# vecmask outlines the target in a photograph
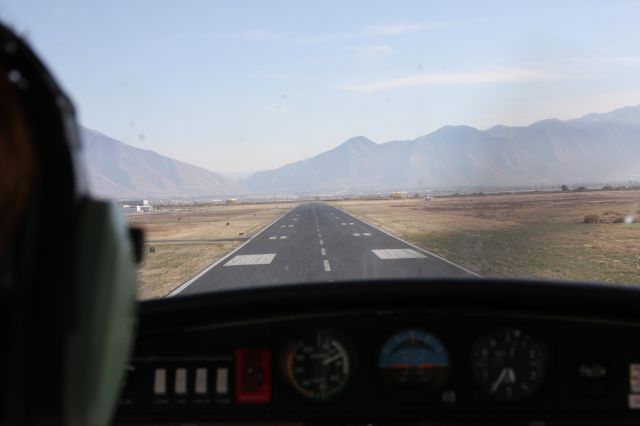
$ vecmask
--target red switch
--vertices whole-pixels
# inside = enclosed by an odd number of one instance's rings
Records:
[[[237,349],[235,354],[236,370],[236,401],[239,403],[253,403],[258,404],[265,403],[269,403],[271,399],[271,353],[269,349]]]

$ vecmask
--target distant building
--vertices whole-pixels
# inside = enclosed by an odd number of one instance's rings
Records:
[[[236,204],[237,203],[237,199],[235,198],[228,198],[230,199],[226,199],[225,202],[226,205]]]
[[[149,200],[143,199],[135,199],[131,200],[121,200],[116,202],[116,205],[123,209],[124,213],[148,212],[153,211],[153,206],[149,202]]]

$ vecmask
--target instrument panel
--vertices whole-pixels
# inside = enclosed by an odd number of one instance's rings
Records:
[[[409,422],[428,419],[432,421],[480,416],[484,418],[514,418],[533,421],[580,416],[588,421],[613,413],[640,420],[640,404],[635,405],[634,380],[640,381],[640,327],[634,323],[575,317],[569,318],[544,315],[473,310],[402,309],[329,311],[226,323],[204,324],[140,338],[131,363],[118,414],[119,421],[153,420],[198,421],[212,420],[237,421],[364,421]]]

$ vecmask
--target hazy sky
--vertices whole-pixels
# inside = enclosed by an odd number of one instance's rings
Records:
[[[236,1],[190,0],[64,1],[0,0],[0,18],[28,37],[75,102],[82,124],[128,143],[217,171],[240,171],[272,168],[328,150],[354,135],[364,135],[378,142],[414,138],[448,124],[469,124],[483,129],[497,123],[519,125],[548,117],[568,118],[640,103],[640,1],[531,1],[527,7],[520,1],[331,1]]]

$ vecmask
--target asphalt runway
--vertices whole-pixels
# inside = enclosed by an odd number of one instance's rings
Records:
[[[291,283],[318,282],[328,282],[359,279],[428,277],[449,278],[474,276],[474,273],[422,249],[418,248],[325,203],[312,202],[300,204],[265,228],[237,249],[202,272],[175,290],[171,295],[182,295],[245,287]]]

